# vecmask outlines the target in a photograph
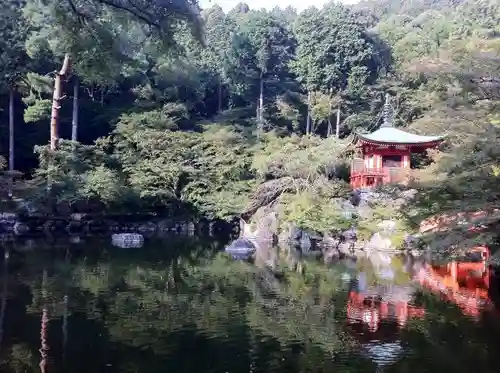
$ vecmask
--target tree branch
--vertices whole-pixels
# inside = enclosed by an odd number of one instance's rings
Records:
[[[134,10],[122,5],[118,4],[112,0],[97,0],[97,1],[117,10],[123,11],[132,15],[138,19],[149,25],[161,30],[161,26],[150,18],[139,13],[134,11]]]
[[[83,25],[84,24],[88,21],[89,18],[88,15],[87,15],[82,12],[78,10],[73,0],[67,0],[72,11],[77,17],[79,23]]]

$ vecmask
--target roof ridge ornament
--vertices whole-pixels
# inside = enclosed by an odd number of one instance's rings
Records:
[[[437,136],[432,136],[420,135],[405,131],[394,127],[394,117],[396,114],[394,108],[391,104],[391,96],[386,92],[384,108],[382,112],[383,116],[383,122],[378,129],[371,133],[361,133],[358,131],[355,132],[355,146],[371,145],[380,146],[402,146],[419,151],[424,148],[436,147],[440,142],[444,140],[445,135]],[[380,121],[380,117],[377,121]]]
[[[385,102],[383,110],[383,118],[384,118],[383,122],[380,127],[381,128],[392,128],[393,126],[394,110],[390,102],[390,97],[389,93],[386,93],[385,98]]]

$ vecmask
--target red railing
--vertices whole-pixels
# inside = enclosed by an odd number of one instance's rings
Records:
[[[404,168],[398,167],[365,167],[364,163],[362,164],[355,162],[351,163],[351,169],[350,174],[352,187],[364,187],[374,185],[397,183],[404,183],[409,180],[410,170]]]

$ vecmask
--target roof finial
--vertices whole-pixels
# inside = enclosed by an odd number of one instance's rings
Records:
[[[385,102],[383,110],[383,114],[384,120],[380,128],[385,127],[393,127],[393,111],[392,107],[390,103],[390,97],[389,93],[386,93],[385,98]]]

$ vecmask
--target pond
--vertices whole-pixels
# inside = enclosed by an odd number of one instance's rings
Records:
[[[111,236],[78,239],[65,237],[3,243],[4,257],[0,279],[0,372],[131,372],[262,373],[325,372],[495,372],[500,365],[500,319],[496,301],[498,278],[488,270],[450,283],[450,266],[433,267],[414,258],[396,257],[387,268],[379,268],[368,260],[346,260],[326,266],[316,258],[303,258],[293,249],[275,251],[273,271],[257,262],[235,261],[223,254],[223,242],[192,237],[173,236],[162,240],[146,239],[144,247],[124,249],[111,246]]]

